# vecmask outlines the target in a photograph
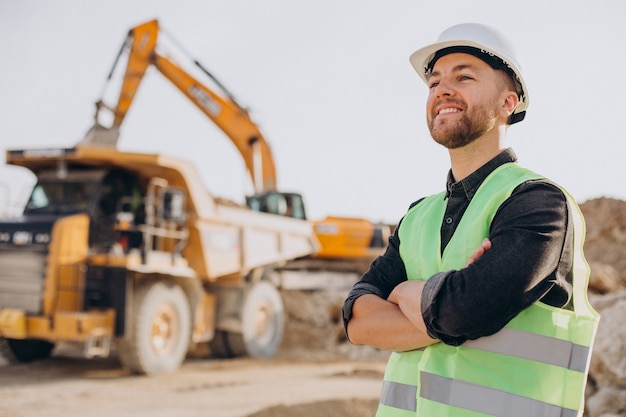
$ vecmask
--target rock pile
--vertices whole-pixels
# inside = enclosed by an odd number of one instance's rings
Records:
[[[585,255],[591,267],[590,286],[590,302],[601,315],[601,319],[594,347],[590,369],[589,381],[587,386],[586,417],[626,417],[626,327],[623,323],[626,319],[626,201],[607,198],[600,198],[584,202],[581,206],[587,225],[587,233],[585,241]]]

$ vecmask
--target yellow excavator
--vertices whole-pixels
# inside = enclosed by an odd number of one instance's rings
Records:
[[[209,88],[172,60],[157,51],[159,30],[158,20],[152,20],[132,28],[116,59],[109,76],[111,78],[121,56],[127,51],[128,60],[117,105],[113,107],[107,105],[101,100],[96,103],[96,121],[82,142],[91,145],[116,146],[120,129],[148,67],[153,66],[222,130],[235,146],[243,159],[254,186],[254,195],[246,197],[247,206],[254,210],[284,216],[306,219],[306,212],[302,197],[299,193],[278,191],[276,168],[269,143],[246,111],[222,83],[197,60],[192,59],[194,64],[210,78],[219,91]],[[321,220],[312,221],[321,248],[313,257],[343,262],[344,266],[351,263],[358,270],[362,271],[374,257],[381,253],[385,246],[390,232],[389,225],[374,223],[364,218],[329,216]],[[99,121],[100,109],[107,109],[113,113],[113,121],[111,127],[104,127]]]

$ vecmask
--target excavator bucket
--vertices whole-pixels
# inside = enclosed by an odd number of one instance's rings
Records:
[[[116,148],[119,137],[119,127],[115,126],[113,127],[105,127],[97,123],[95,123],[87,132],[84,137],[79,143],[79,145],[87,146],[106,147]]]

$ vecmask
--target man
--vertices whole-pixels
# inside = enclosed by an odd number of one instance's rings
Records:
[[[375,260],[347,297],[342,311],[349,341],[392,351],[384,378],[378,416],[525,416],[582,416],[588,364],[598,317],[587,301],[588,268],[582,253],[584,228],[578,207],[562,188],[517,164],[514,152],[502,146],[508,126],[523,120],[529,102],[527,88],[511,47],[499,33],[485,25],[463,24],[444,30],[436,43],[416,51],[409,60],[429,87],[426,109],[427,123],[434,140],[448,149],[451,164],[445,192],[416,201],[408,210],[391,238],[385,254]]]

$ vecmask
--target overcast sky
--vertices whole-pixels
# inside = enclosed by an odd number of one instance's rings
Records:
[[[518,51],[531,101],[525,121],[509,128],[508,141],[524,165],[560,183],[580,201],[603,196],[626,199],[624,183],[624,69],[626,65],[626,2],[620,0],[503,2],[495,1],[343,0],[232,0],[170,1],[148,0],[0,0],[0,142],[4,166],[4,149],[74,146],[93,123],[94,102],[103,96],[114,105],[117,91],[111,85],[105,90],[105,79],[129,28],[157,17],[163,29],[218,77],[247,108],[271,145],[277,166],[279,189],[303,193],[311,219],[332,215],[362,216],[377,221],[397,222],[413,200],[442,190],[450,163],[445,149],[433,143],[426,128],[424,111],[427,89],[407,61],[414,50],[435,40],[441,31],[453,24],[469,21],[487,23],[508,34]],[[242,162],[230,141],[153,67],[147,75],[121,129],[120,150],[170,154],[187,159],[196,164],[208,189],[214,195],[241,201],[252,189]],[[26,197],[33,178],[17,168],[0,167],[0,211],[15,207]]]

